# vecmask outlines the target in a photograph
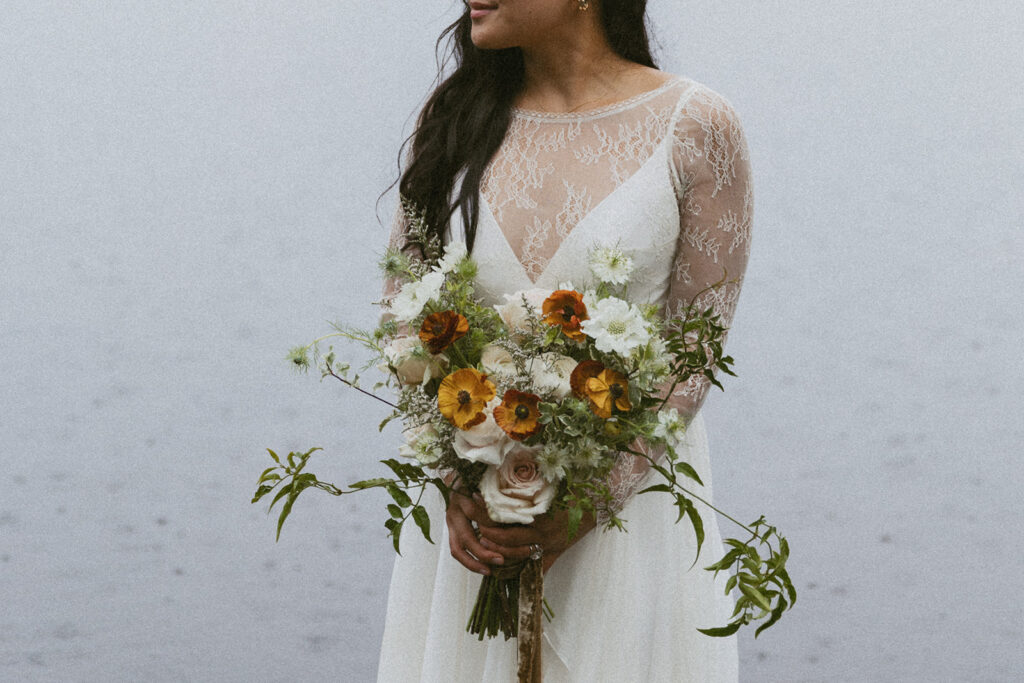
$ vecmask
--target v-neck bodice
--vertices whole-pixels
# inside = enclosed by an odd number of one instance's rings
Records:
[[[748,150],[740,121],[729,102],[715,91],[686,77],[674,76],[658,88],[615,105],[577,114],[548,114],[515,109],[508,133],[481,178],[479,213],[472,254],[479,267],[475,290],[487,304],[498,304],[514,292],[533,288],[556,289],[567,283],[580,290],[597,284],[588,266],[588,252],[600,246],[618,246],[632,259],[634,267],[626,296],[634,302],[659,304],[667,316],[677,316],[683,307],[694,302],[702,310],[712,307],[727,327],[731,324],[749,253],[753,203]],[[681,412],[696,413],[710,384],[702,377],[680,389],[690,406],[679,405]],[[447,235],[465,239],[460,210],[453,212]],[[400,245],[403,221],[397,221],[391,243]]]
[[[592,283],[586,256],[596,246],[618,245],[634,259],[635,271],[628,294],[635,301],[663,304],[670,313],[724,275],[734,283],[702,295],[706,304],[717,305],[724,317],[731,318],[748,255],[752,205],[747,149],[738,117],[723,96],[690,79],[674,75],[658,88],[619,104],[580,114],[551,114],[515,110],[507,136],[486,169],[481,182],[480,209],[473,255],[480,266],[477,290],[490,303],[502,302],[504,294],[535,287],[553,289],[568,281],[579,287]],[[461,234],[460,212],[454,212],[451,234]]]

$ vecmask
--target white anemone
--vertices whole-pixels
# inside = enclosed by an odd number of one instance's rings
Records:
[[[582,323],[581,328],[585,334],[594,339],[596,348],[602,351],[627,355],[635,348],[648,342],[651,336],[641,312],[637,307],[615,297],[608,297],[597,302],[593,308],[588,310],[590,318]]]

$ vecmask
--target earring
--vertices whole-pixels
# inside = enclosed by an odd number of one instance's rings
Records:
[[[589,9],[590,4],[589,0],[577,0],[577,9],[580,11],[585,11]]]

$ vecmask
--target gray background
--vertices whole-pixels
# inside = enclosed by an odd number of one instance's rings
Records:
[[[322,333],[330,319],[370,324],[379,283],[373,264],[384,240],[373,202],[394,176],[396,152],[434,76],[433,41],[454,12],[450,2],[0,1],[0,412],[0,680],[370,680],[375,673],[391,558],[376,494],[340,500],[308,493],[275,546],[272,520],[248,501],[268,446],[283,450],[324,446],[315,469],[338,484],[373,474],[395,443],[376,434],[378,407],[337,387],[291,373],[282,360],[287,348]],[[743,681],[893,681],[1012,680],[1024,670],[1021,625],[1021,382],[1022,197],[1024,17],[1013,2],[653,2],[651,9],[663,68],[703,81],[730,98],[743,117],[753,159],[757,203],[753,259],[730,345],[740,375],[706,406],[719,502],[743,519],[767,513],[790,538],[800,603],[774,630],[741,640]]]

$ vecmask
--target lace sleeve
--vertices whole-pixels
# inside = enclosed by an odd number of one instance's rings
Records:
[[[670,289],[664,311],[664,315],[678,315],[693,300],[701,310],[712,307],[727,328],[731,326],[749,255],[753,205],[748,148],[738,116],[726,100],[711,90],[698,90],[684,105],[675,124],[671,170],[678,197],[680,225]],[[607,481],[614,497],[613,510],[604,510],[598,517],[599,522],[607,523],[609,511],[618,511],[640,486],[651,468],[645,459],[622,453]],[[668,404],[677,409],[688,423],[700,409],[712,384],[704,377],[699,376],[676,388]]]

